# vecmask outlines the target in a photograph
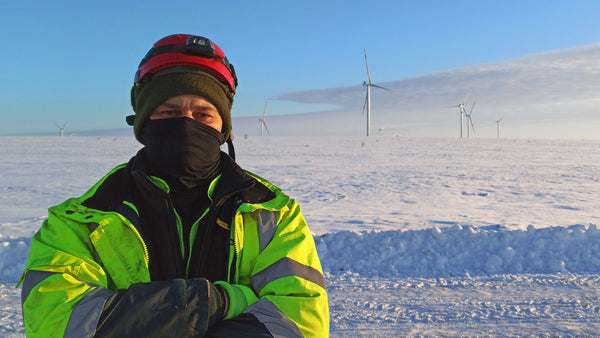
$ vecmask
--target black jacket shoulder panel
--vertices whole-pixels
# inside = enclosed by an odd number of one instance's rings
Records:
[[[116,170],[109,175],[105,176],[93,195],[82,202],[82,205],[86,207],[107,212],[114,211],[122,215],[132,223],[140,233],[143,232],[137,210],[133,210],[137,207],[136,196],[136,187],[134,178],[131,173],[132,164],[137,160],[134,156],[127,165]],[[126,204],[125,201],[129,202],[130,205]],[[135,206],[134,209],[129,205]]]
[[[103,181],[92,196],[82,202],[83,206],[104,211],[115,211],[120,204],[126,199],[131,187],[131,177],[129,174],[127,167],[122,167],[106,177],[105,177]]]
[[[227,155],[223,153],[222,156],[222,166],[221,181],[227,183],[226,185],[222,184],[218,184],[214,193],[214,200],[218,202],[235,194],[240,198],[242,202],[251,203],[259,203],[269,201],[275,197],[275,193],[253,177],[248,174]]]

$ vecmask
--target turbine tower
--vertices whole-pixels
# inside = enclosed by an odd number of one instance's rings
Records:
[[[390,91],[389,89],[373,84],[371,79],[367,60],[366,49],[364,49],[365,62],[366,66],[367,74],[368,78],[368,82],[364,81],[362,85],[367,87],[366,97],[365,99],[365,103],[363,107],[363,113],[366,106],[367,113],[366,135],[370,137],[370,127],[371,105],[371,87],[374,87]]]
[[[263,136],[263,131],[266,130],[267,134],[270,135],[270,133],[267,127],[265,119],[266,109],[267,105],[267,101],[265,101],[265,103],[263,113],[261,118],[259,118],[259,121],[261,125],[261,130],[260,135]]]
[[[497,125],[497,139],[499,139],[500,131],[500,122],[502,121],[502,117],[501,119],[495,121]]]

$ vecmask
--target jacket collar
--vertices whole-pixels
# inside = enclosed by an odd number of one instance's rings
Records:
[[[213,189],[212,198],[215,204],[220,205],[230,197],[236,195],[243,203],[260,203],[268,201],[275,197],[275,193],[253,177],[236,164],[226,153],[222,152],[222,169],[220,174],[213,182],[214,187]],[[83,202],[85,206],[103,210],[114,210],[124,200],[130,195],[130,189],[134,189],[140,181],[130,179],[139,175],[148,178],[154,176],[148,164],[143,155],[142,149],[137,155],[131,158],[126,167],[113,173],[105,178],[103,183],[98,188],[95,193]],[[164,185],[162,188],[168,190],[168,186]]]
[[[273,192],[237,165],[230,156],[222,151],[222,170],[215,187],[213,194],[213,201],[218,205],[222,204],[227,198],[236,194],[243,202],[250,203],[258,203],[265,202],[275,197]]]
[[[229,197],[236,195],[245,203],[258,203],[265,202],[274,198],[275,194],[268,188],[246,172],[225,152],[221,152],[221,172],[212,182],[210,186],[213,187],[211,196],[214,205],[218,206],[223,204]],[[155,176],[152,171],[143,153],[143,149],[141,149],[136,156],[132,158],[128,164],[131,173],[134,177],[142,173],[147,176]]]

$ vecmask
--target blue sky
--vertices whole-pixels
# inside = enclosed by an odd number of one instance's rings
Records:
[[[371,74],[375,82],[391,81],[469,65],[501,61],[530,54],[597,43],[600,29],[600,1],[432,1],[353,1],[197,1],[9,1],[2,2],[0,14],[0,30],[2,44],[0,80],[3,123],[0,127],[0,134],[43,132],[55,132],[55,124],[68,123],[67,130],[78,131],[126,127],[124,117],[131,113],[129,93],[138,62],[157,39],[173,33],[189,33],[209,37],[221,47],[236,68],[240,83],[232,113],[236,116],[261,115],[265,100],[291,92],[323,88],[359,86],[365,78],[363,48],[367,49]],[[292,103],[273,101],[270,114],[283,114],[310,111],[313,107]]]

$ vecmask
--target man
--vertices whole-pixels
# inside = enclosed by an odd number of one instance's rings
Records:
[[[81,197],[70,199],[50,209],[48,218],[33,238],[27,266],[22,278],[23,317],[28,336],[178,336],[271,336],[292,337],[303,336],[326,337],[329,329],[328,306],[324,278],[311,234],[296,202],[266,180],[244,171],[234,162],[230,111],[237,84],[236,72],[219,47],[206,38],[188,35],[172,35],[157,41],[139,65],[130,99],[136,115],[127,117],[136,137],[144,146],[128,163],[117,166]],[[224,141],[229,144],[229,155],[219,150]]]

